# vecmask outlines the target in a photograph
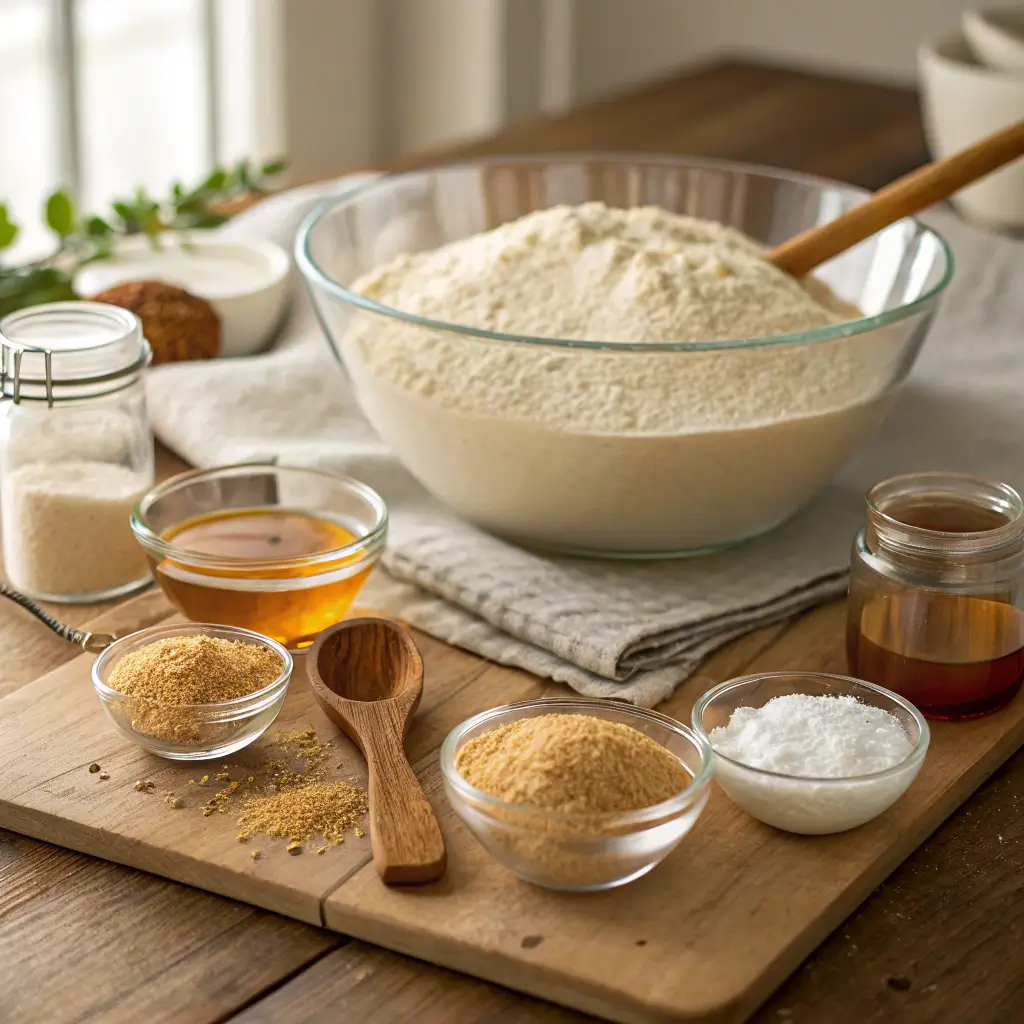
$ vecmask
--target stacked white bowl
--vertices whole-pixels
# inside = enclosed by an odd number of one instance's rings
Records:
[[[919,65],[925,127],[933,157],[940,158],[1008,125],[1024,119],[1024,4],[1011,7],[963,12],[960,32],[942,39],[925,41],[919,49]],[[1020,160],[956,194],[952,201],[967,218],[995,228],[1012,229],[1024,228],[1024,160]]]

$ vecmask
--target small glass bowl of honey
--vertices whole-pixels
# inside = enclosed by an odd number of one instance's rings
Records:
[[[384,548],[388,523],[385,502],[370,487],[349,477],[306,468],[263,464],[242,464],[183,473],[152,489],[139,503],[130,521],[135,537],[147,554],[155,577],[169,601],[191,620],[236,626],[268,636],[294,651],[310,646],[320,631],[344,618]]]

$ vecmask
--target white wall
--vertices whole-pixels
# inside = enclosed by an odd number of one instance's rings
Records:
[[[587,102],[724,54],[744,54],[783,64],[871,78],[913,81],[916,46],[922,38],[954,29],[966,0],[244,0],[276,7],[282,28],[277,37],[284,85],[283,136],[293,159],[293,180],[304,181],[350,167],[386,163],[404,155],[491,133],[510,121]]]
[[[916,44],[924,37],[953,30],[966,3],[961,0],[575,0],[575,88],[577,101],[594,99],[718,52],[759,54],[768,59],[796,66],[901,81],[913,80]]]
[[[542,87],[542,46],[545,6],[557,9],[560,0],[378,0],[378,36],[376,73],[381,77],[382,100],[379,106],[380,156],[385,159],[493,132],[510,120],[532,115],[539,109]]]

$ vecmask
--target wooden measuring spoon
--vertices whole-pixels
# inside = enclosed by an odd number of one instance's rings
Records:
[[[1001,130],[948,157],[922,166],[879,190],[867,200],[828,223],[814,227],[779,245],[765,256],[767,260],[795,277],[802,277],[816,267],[889,225],[946,198],[993,171],[1024,156],[1024,120]]]
[[[353,740],[367,759],[370,832],[374,863],[380,877],[386,884],[421,883],[440,879],[446,868],[446,851],[438,822],[412,770],[405,753],[404,737],[423,690],[423,662],[409,631],[397,623],[386,618],[357,618],[341,622],[323,631],[309,652],[308,671],[313,694],[327,716]]]

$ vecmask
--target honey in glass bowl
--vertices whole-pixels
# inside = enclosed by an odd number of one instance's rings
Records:
[[[131,523],[149,558],[156,578],[170,602],[192,620],[240,626],[273,638],[293,650],[309,646],[321,630],[345,617],[383,548],[387,523],[383,501],[369,487],[348,478],[295,467],[242,465],[183,474],[154,489],[142,500]]]

